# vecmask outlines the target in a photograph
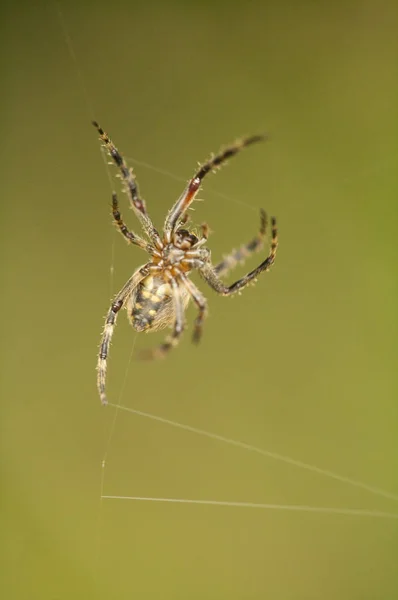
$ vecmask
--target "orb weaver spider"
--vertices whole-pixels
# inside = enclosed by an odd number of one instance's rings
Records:
[[[157,230],[148,214],[144,200],[140,196],[133,173],[111,140],[95,120],[94,125],[105,148],[118,168],[132,208],[140,223],[147,240],[129,230],[122,219],[116,193],[112,193],[112,214],[118,229],[128,242],[142,249],[150,255],[151,260],[136,270],[114,299],[107,314],[100,346],[97,369],[98,373],[97,382],[101,403],[107,404],[105,389],[108,352],[118,313],[122,308],[126,308],[131,325],[138,331],[156,331],[171,325],[172,332],[161,345],[150,352],[147,357],[164,357],[169,350],[177,345],[184,330],[184,313],[191,297],[199,312],[194,323],[193,340],[196,344],[201,337],[203,323],[207,313],[207,301],[201,291],[189,278],[190,272],[197,269],[205,282],[220,295],[228,296],[237,292],[256,279],[259,274],[268,270],[274,262],[277,248],[277,237],[276,218],[271,218],[271,241],[269,254],[259,266],[231,285],[226,286],[221,279],[234,267],[263,246],[267,225],[266,213],[261,209],[259,233],[250,242],[233,251],[216,265],[212,265],[210,251],[206,246],[209,230],[206,224],[201,225],[201,237],[183,227],[188,220],[187,211],[194,200],[203,179],[207,174],[246,147],[265,139],[264,135],[255,135],[241,139],[211,158],[201,166],[166,216],[162,236]]]

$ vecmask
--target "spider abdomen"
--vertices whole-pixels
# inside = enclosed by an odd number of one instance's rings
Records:
[[[172,290],[170,284],[166,282],[161,275],[155,276],[149,275],[141,281],[136,290],[127,303],[126,307],[129,319],[134,329],[140,332],[145,331],[154,331],[162,329],[173,323],[175,314],[174,307],[172,300]],[[181,293],[184,306],[188,305],[189,295],[185,289],[181,289]]]

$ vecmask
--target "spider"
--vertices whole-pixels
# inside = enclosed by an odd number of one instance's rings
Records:
[[[177,345],[184,330],[184,313],[191,297],[198,310],[193,332],[193,340],[196,344],[201,337],[203,323],[207,314],[207,301],[202,293],[189,277],[192,270],[198,270],[205,282],[220,295],[228,296],[237,292],[256,279],[259,274],[268,270],[274,262],[277,248],[276,218],[271,218],[272,234],[269,254],[259,266],[231,285],[226,286],[221,279],[238,263],[243,261],[252,253],[262,248],[267,226],[266,212],[260,211],[260,232],[250,242],[233,251],[214,267],[211,262],[211,252],[206,246],[209,230],[206,224],[202,224],[200,237],[183,227],[188,221],[187,211],[194,200],[203,179],[207,174],[246,147],[265,139],[264,135],[255,135],[241,139],[211,158],[201,166],[166,216],[162,236],[156,229],[147,211],[145,203],[141,197],[133,173],[105,131],[94,121],[94,125],[104,146],[118,168],[132,208],[140,223],[147,240],[129,230],[122,219],[116,193],[112,193],[112,213],[116,226],[128,242],[146,251],[151,257],[150,261],[137,269],[114,299],[107,314],[99,351],[97,384],[101,402],[107,404],[105,389],[108,352],[118,313],[122,308],[126,308],[131,325],[138,331],[156,331],[171,325],[172,332],[159,347],[149,352],[148,358],[164,357],[169,350]]]

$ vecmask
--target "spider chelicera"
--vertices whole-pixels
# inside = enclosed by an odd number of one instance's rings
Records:
[[[140,237],[127,228],[119,211],[117,195],[112,193],[112,214],[117,227],[127,241],[146,251],[151,257],[150,261],[137,269],[114,299],[107,314],[98,357],[98,388],[102,404],[107,403],[105,390],[107,359],[118,312],[125,307],[131,324],[138,331],[156,331],[171,325],[172,332],[161,345],[149,353],[148,357],[162,357],[173,347],[177,345],[184,329],[184,312],[191,297],[199,311],[194,324],[193,341],[198,342],[201,336],[203,323],[207,313],[207,302],[203,294],[189,278],[191,270],[198,270],[205,282],[218,293],[224,296],[234,294],[256,279],[259,274],[268,270],[274,262],[277,248],[276,218],[271,218],[271,242],[269,254],[259,266],[231,285],[226,286],[221,279],[234,267],[263,246],[267,223],[266,213],[261,209],[260,231],[249,243],[232,252],[216,265],[212,265],[210,250],[205,247],[208,237],[208,226],[202,224],[200,237],[184,228],[188,220],[187,211],[194,200],[205,175],[236,154],[245,147],[265,139],[263,135],[256,135],[239,140],[210,159],[200,167],[167,215],[161,236],[154,226],[148,214],[144,200],[140,196],[133,173],[111,140],[97,122],[93,122],[106,149],[118,168],[132,208],[138,219],[147,239]]]

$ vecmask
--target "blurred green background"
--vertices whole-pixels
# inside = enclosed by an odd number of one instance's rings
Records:
[[[279,218],[280,246],[275,268],[237,298],[219,298],[193,275],[210,301],[210,314],[200,348],[192,347],[189,329],[178,349],[161,363],[128,362],[131,351],[160,342],[162,334],[136,336],[121,313],[110,355],[108,393],[113,402],[261,447],[398,494],[397,405],[397,314],[398,8],[394,1],[314,2],[64,2],[60,5],[77,60],[70,55],[55,3],[5,2],[1,6],[2,92],[1,243],[2,247],[1,478],[2,597],[11,599],[132,598],[261,600],[326,599],[393,599],[398,597],[398,521],[370,517],[150,502],[99,500],[102,474],[105,494],[334,507],[398,512],[398,502],[314,473],[120,410],[109,439],[115,408],[101,408],[94,383],[97,346],[110,298],[145,259],[140,250],[128,247],[110,222],[110,184],[90,118],[96,117],[125,155],[188,179],[197,163],[239,135],[268,130],[271,141],[246,151],[219,173],[207,178],[193,217],[198,224],[206,220],[213,230],[210,243],[214,259],[250,238],[257,229],[260,205]],[[138,164],[134,169],[151,214],[159,226],[184,184]],[[122,195],[123,216],[137,232],[138,226]],[[258,256],[234,273],[238,277],[260,261]],[[187,319],[191,324],[196,312],[190,306]]]

